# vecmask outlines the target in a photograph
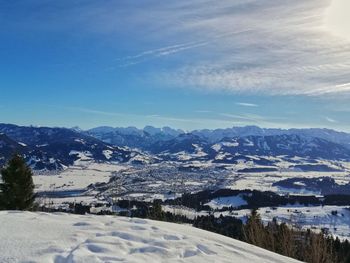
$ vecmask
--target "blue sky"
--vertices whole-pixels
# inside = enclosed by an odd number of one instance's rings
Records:
[[[342,19],[341,10],[348,10],[346,0],[234,0],[218,1],[210,0],[148,1],[124,0],[112,1],[66,0],[58,1],[50,0],[0,1],[0,122],[23,124],[88,128],[101,125],[142,127],[146,125],[169,126],[189,130],[193,129],[256,125],[266,127],[326,127],[350,132],[350,31],[350,20]]]

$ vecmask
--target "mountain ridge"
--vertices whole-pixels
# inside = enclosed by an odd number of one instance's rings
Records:
[[[320,130],[290,130],[295,133],[280,134],[280,130],[265,130],[255,126],[251,126],[220,130],[207,130],[203,133],[197,132],[185,132],[167,127],[161,129],[148,126],[143,131],[134,127],[124,128],[98,127],[91,131],[84,131],[76,129],[24,126],[19,126],[11,124],[0,124],[0,165],[4,164],[12,154],[19,153],[23,155],[30,166],[36,170],[62,170],[81,161],[140,164],[148,164],[166,161],[172,161],[181,163],[200,162],[223,164],[238,164],[242,160],[265,166],[273,166],[277,164],[266,157],[278,157],[280,161],[286,160],[292,163],[296,162],[293,158],[305,158],[312,163],[316,160],[323,160],[350,161],[350,148],[345,144],[335,143],[342,138],[328,140],[315,136],[319,134],[338,135],[336,131]],[[346,137],[350,134],[339,134]]]
[[[89,160],[90,159],[99,162],[130,162],[141,163],[150,161],[148,156],[140,152],[124,147],[113,146],[100,140],[82,133],[65,128],[59,128],[24,126],[20,126],[4,124],[0,124],[0,132],[4,134],[0,138],[2,143],[0,146],[0,165],[3,165],[10,156],[16,153],[22,154],[30,166],[36,170],[60,170],[75,163],[81,159]]]
[[[173,138],[183,134],[187,134],[191,133],[211,142],[218,142],[227,137],[240,137],[252,135],[253,136],[258,136],[279,135],[286,134],[288,135],[295,134],[307,137],[316,137],[340,144],[350,149],[350,133],[324,128],[312,128],[300,129],[294,128],[288,129],[266,128],[261,128],[257,126],[248,126],[219,129],[209,129],[195,130],[187,132],[178,129],[174,129],[167,127],[159,128],[155,128],[151,126],[147,126],[143,129],[139,129],[135,127],[128,127],[133,129],[133,133],[125,133],[127,128],[115,128],[104,126],[105,131],[99,127],[87,130],[85,132],[104,141],[117,145],[121,141],[115,140],[111,134],[112,132],[114,136],[129,136],[127,141],[126,139],[123,143],[128,143],[133,136],[136,137],[141,136],[145,140],[144,144],[146,145],[153,142],[155,135],[159,141],[160,139],[165,140]],[[159,131],[157,133],[150,134],[146,131],[151,129],[148,127],[152,127],[153,129]],[[168,129],[168,132],[164,132],[164,128]],[[132,142],[129,146],[133,147]]]

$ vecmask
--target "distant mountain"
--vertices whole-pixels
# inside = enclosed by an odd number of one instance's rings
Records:
[[[187,160],[191,157],[200,160],[211,160],[220,163],[235,163],[243,157],[247,160],[251,159],[250,156],[285,156],[289,158],[300,157],[311,159],[344,160],[350,160],[350,149],[343,146],[323,139],[296,135],[286,135],[252,136],[225,138],[219,142],[213,143],[209,142],[194,134],[183,134],[171,140],[163,142],[159,141],[150,147],[150,151],[155,154],[167,154],[178,155],[181,160]],[[270,161],[265,161],[260,164],[268,165]],[[185,154],[189,154],[187,158],[183,158]]]
[[[297,135],[312,138],[320,138],[332,142],[340,144],[350,149],[350,134],[329,129],[312,128],[308,129],[284,129],[262,128],[255,126],[246,126],[244,127],[236,127],[224,129],[206,130],[198,130],[192,131],[192,133],[211,142],[216,142],[220,141],[225,138],[239,137],[252,136],[262,136],[285,135]]]
[[[222,152],[232,154],[237,154],[265,156],[282,156],[295,157],[293,156],[304,157],[314,159],[319,158],[333,160],[342,160],[340,159],[350,160],[350,149],[346,148],[343,146],[320,138],[295,135],[290,135],[284,134],[282,135],[256,136],[239,137],[228,139],[223,139],[222,141],[211,146],[214,149],[218,152]]]
[[[170,140],[164,141],[158,141],[155,143],[149,146],[149,151],[156,154],[163,153],[176,153],[181,152],[192,153],[196,153],[199,147],[200,148],[206,148],[206,152],[210,150],[210,144],[205,140],[201,138],[200,137],[190,133],[191,134],[182,134]]]
[[[58,170],[70,165],[79,160],[91,160],[105,162],[125,162],[140,163],[153,161],[151,157],[140,152],[123,147],[112,146],[95,138],[79,132],[64,128],[34,127],[26,127],[7,124],[0,124],[0,161],[0,165],[4,163],[13,153],[20,153],[24,155],[28,163],[34,169],[40,170],[44,169],[51,170]]]
[[[328,170],[333,168],[309,165],[318,160],[343,160],[350,161],[350,148],[347,148],[347,139],[349,134],[323,129],[293,129],[289,130],[269,129],[263,129],[253,126],[225,129],[193,131],[191,134],[169,128],[156,128],[148,126],[141,130],[134,127],[124,128],[99,127],[87,131],[83,131],[77,128],[72,129],[41,127],[27,127],[8,124],[0,124],[0,165],[4,164],[13,153],[21,153],[34,170],[59,170],[82,161],[109,162],[140,164],[153,163],[163,161],[189,162],[196,161],[221,164],[234,164],[247,163],[264,166],[275,166],[277,162],[285,160],[290,163],[293,169],[306,170]],[[298,158],[303,158],[308,161],[307,167],[298,161]],[[279,157],[275,161],[271,157]]]
[[[223,129],[217,129],[211,130],[207,129],[201,130],[195,130],[189,133],[194,135],[210,143],[215,143],[227,138],[231,138],[251,136],[264,136],[287,135],[297,135],[309,138],[320,138],[335,143],[340,144],[345,147],[350,149],[350,134],[327,129],[311,128],[313,129],[272,129],[262,128],[255,126],[246,126],[244,127],[235,127]],[[181,135],[185,134],[185,132],[181,130],[176,130],[168,127],[160,128],[155,128],[151,126],[147,126],[143,129],[138,129],[134,127],[124,128],[100,127],[86,131],[87,134],[106,142],[118,146],[125,146],[137,148],[148,151],[152,145],[164,141],[171,140]]]
[[[174,130],[170,128],[155,128],[147,125],[143,130],[135,128],[120,128],[102,127],[90,130],[87,133],[106,142],[116,145],[121,146],[135,147],[153,154],[160,155],[163,160],[180,161],[198,160],[199,161],[211,161],[215,163],[236,163],[242,160],[255,162],[255,164],[268,165],[272,165],[272,162],[263,158],[254,159],[252,156],[279,156],[284,155],[290,158],[295,156],[312,159],[345,160],[350,160],[350,134],[327,129],[266,129],[255,126],[237,127],[224,129],[206,130],[197,130],[187,133],[180,130]]]
[[[182,130],[177,130],[167,127],[159,128],[155,128],[151,126],[147,126],[143,129],[138,129],[134,127],[122,128],[115,128],[103,126],[87,130],[86,135],[90,135],[98,139],[116,146],[125,146],[133,148],[138,148],[143,150],[147,150],[151,145],[160,141],[165,141],[170,140],[184,133]]]
[[[18,153],[22,153],[26,151],[26,147],[25,144],[22,144],[15,141],[10,138],[6,135],[2,133],[0,133],[0,165],[4,163],[8,158],[16,152]]]

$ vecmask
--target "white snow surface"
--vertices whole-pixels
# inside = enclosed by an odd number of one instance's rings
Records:
[[[35,184],[36,191],[39,192],[44,191],[67,190],[80,190],[84,189],[89,185],[93,183],[106,182],[112,177],[113,173],[118,172],[128,167],[124,165],[111,164],[105,163],[96,163],[92,161],[90,162],[80,162],[80,165],[71,166],[63,171],[62,171],[57,175],[50,175],[46,174],[42,175],[37,175],[33,176],[33,180]]]
[[[231,196],[227,197],[223,197],[212,199],[209,203],[205,204],[215,209],[217,208],[220,209],[224,207],[238,207],[249,204],[240,196]]]
[[[236,240],[188,226],[155,221],[123,217],[83,215],[76,215],[57,213],[52,214],[12,211],[0,211],[0,262],[51,262],[55,263],[72,262],[148,262],[234,262],[238,263],[247,262],[273,262],[290,263],[299,261],[290,259]]]

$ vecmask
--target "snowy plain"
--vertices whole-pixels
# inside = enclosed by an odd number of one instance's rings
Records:
[[[41,174],[36,174],[33,178],[36,188],[36,192],[47,191],[72,190],[81,190],[85,189],[88,185],[96,183],[104,182],[108,182],[113,174],[127,168],[127,166],[105,163],[100,163],[89,161],[80,161],[79,164],[75,164],[74,166],[71,166],[57,174],[52,175],[49,172]]]
[[[297,261],[236,240],[188,226],[162,222],[132,218],[122,217],[83,215],[76,215],[56,213],[51,214],[13,211],[0,211],[0,263],[21,262],[71,263],[78,262],[94,263],[103,262],[133,262],[138,263],[149,262],[218,262],[223,263],[227,262],[244,263],[258,262],[265,263],[292,263]]]

